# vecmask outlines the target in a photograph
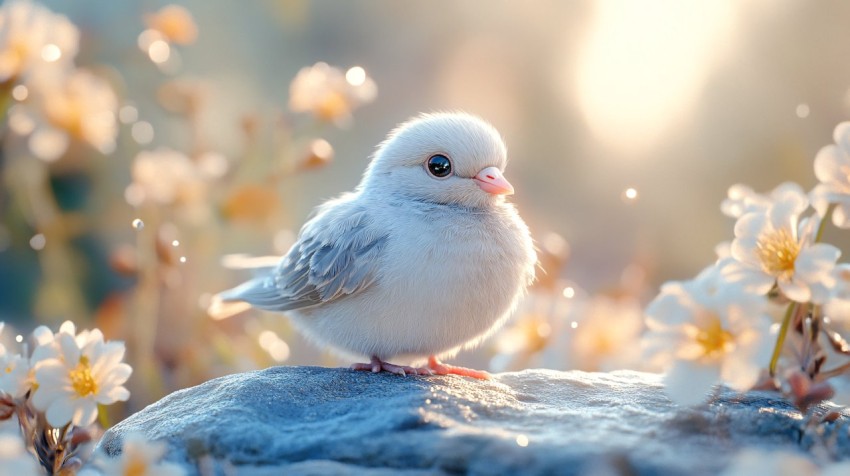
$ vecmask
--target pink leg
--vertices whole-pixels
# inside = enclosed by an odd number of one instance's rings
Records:
[[[382,371],[386,371],[392,373],[403,376],[408,375],[432,375],[435,373],[430,369],[425,367],[419,368],[407,366],[401,366],[381,361],[377,356],[372,356],[369,363],[358,363],[352,364],[350,368],[353,370],[362,371],[370,371],[374,373],[378,373]]]
[[[449,375],[451,374],[470,377],[483,380],[489,380],[493,378],[488,372],[450,365],[441,362],[434,356],[430,356],[428,360],[428,366],[436,375]]]

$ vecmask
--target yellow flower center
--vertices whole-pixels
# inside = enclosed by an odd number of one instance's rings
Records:
[[[773,276],[786,275],[793,274],[796,260],[801,248],[800,243],[795,240],[788,228],[782,228],[771,233],[767,233],[760,236],[757,242],[757,248],[756,253],[765,272]]]
[[[91,373],[91,366],[87,357],[82,355],[77,366],[69,375],[72,387],[79,397],[85,397],[97,393],[98,389],[98,386]]]
[[[728,331],[723,328],[719,318],[713,317],[705,327],[699,329],[695,337],[696,342],[702,347],[705,356],[711,357],[731,351],[734,347],[734,336]]]

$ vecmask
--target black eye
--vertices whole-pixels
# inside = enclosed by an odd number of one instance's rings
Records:
[[[449,176],[452,172],[452,167],[450,159],[443,155],[438,154],[429,158],[427,162],[427,169],[432,176],[439,178],[443,178]]]

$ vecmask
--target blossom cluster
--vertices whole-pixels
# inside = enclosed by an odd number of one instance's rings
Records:
[[[109,82],[87,69],[76,67],[74,63],[79,47],[80,30],[64,16],[56,14],[43,6],[28,0],[12,0],[0,6],[0,90],[11,95],[15,103],[8,109],[8,122],[11,130],[21,137],[27,137],[30,154],[49,162],[59,160],[66,152],[72,140],[87,144],[102,153],[109,154],[115,149],[118,129],[117,117],[118,99]]]
[[[733,185],[721,207],[722,212],[735,220],[734,239],[717,247],[718,259],[692,280],[666,283],[646,310],[648,332],[643,340],[647,355],[664,363],[668,394],[681,404],[695,404],[703,400],[712,386],[720,382],[741,391],[757,387],[781,390],[804,412],[814,404],[833,397],[839,402],[846,397],[834,394],[842,382],[826,379],[843,376],[850,368],[850,347],[846,340],[850,326],[850,264],[839,262],[841,253],[838,247],[822,242],[825,225],[830,221],[840,229],[850,228],[850,122],[836,126],[833,144],[825,147],[815,157],[814,170],[819,183],[810,192],[793,182],[781,184],[768,194],[758,194],[745,185]]]
[[[124,385],[132,373],[131,367],[123,362],[125,348],[123,342],[107,341],[99,329],[78,331],[72,322],[66,321],[56,333],[44,326],[37,327],[26,340],[20,335],[21,349],[17,353],[0,345],[0,420],[16,419],[27,448],[38,457],[40,463],[51,475],[64,469],[73,470],[81,465],[85,443],[91,439],[89,429],[97,420],[100,407],[129,399],[129,392]]]

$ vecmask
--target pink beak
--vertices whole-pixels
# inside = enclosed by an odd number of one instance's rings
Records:
[[[514,188],[504,177],[501,171],[496,167],[487,167],[479,172],[473,179],[482,190],[488,193],[498,195],[512,195],[514,192]]]

